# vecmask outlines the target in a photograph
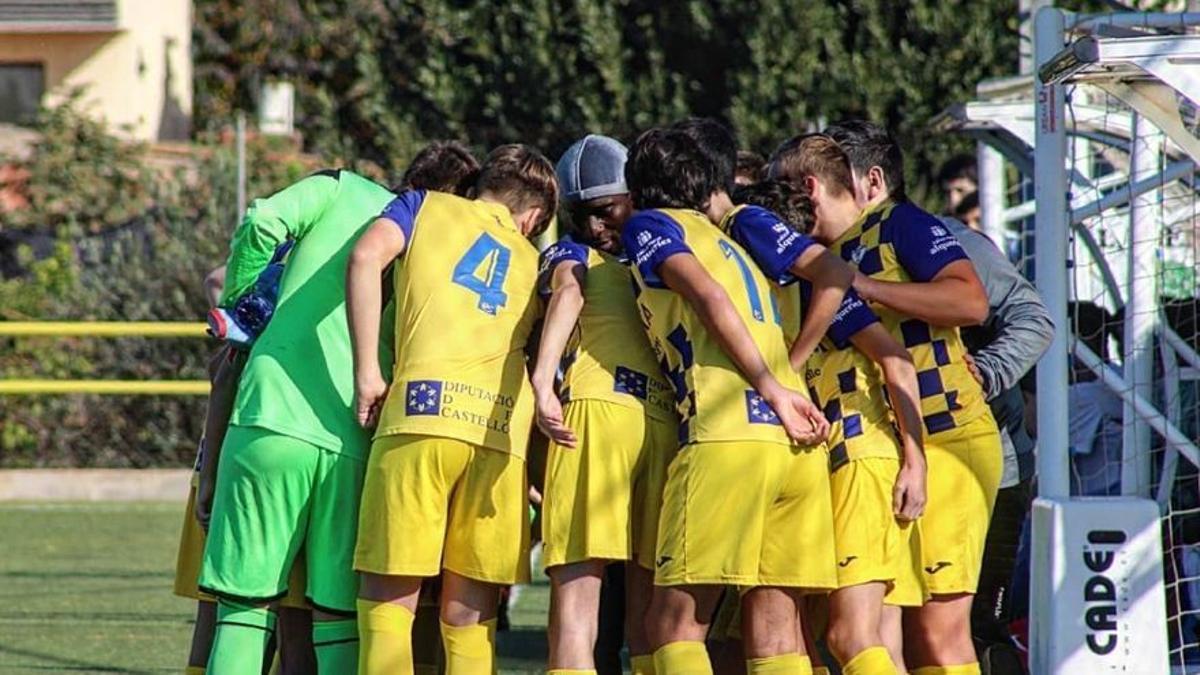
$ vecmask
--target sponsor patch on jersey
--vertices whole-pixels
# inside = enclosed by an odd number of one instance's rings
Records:
[[[755,390],[746,390],[745,394],[748,420],[750,423],[782,425],[776,413],[766,401]]]
[[[648,393],[648,376],[637,371],[618,365],[615,369],[614,384],[613,388],[615,392],[628,394],[643,400],[647,399]]]
[[[406,414],[410,416],[427,415],[435,416],[440,414],[442,394],[442,382],[435,380],[415,380],[408,383],[406,391],[406,404],[405,408]]]

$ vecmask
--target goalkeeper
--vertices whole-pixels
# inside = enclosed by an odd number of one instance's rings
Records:
[[[209,667],[210,672],[260,674],[264,647],[274,629],[275,618],[268,606],[288,593],[288,572],[297,556],[304,553],[308,571],[305,594],[314,609],[313,641],[320,673],[352,673],[357,669],[356,580],[351,563],[355,542],[358,505],[370,435],[356,424],[352,406],[353,384],[341,375],[353,368],[346,324],[344,270],[353,244],[366,225],[394,198],[394,193],[350,171],[323,170],[265,199],[255,200],[233,237],[221,307],[231,309],[255,283],[281,243],[295,241],[282,276],[275,312],[255,342],[241,378],[228,432],[221,450],[209,533],[199,587],[218,598],[218,621]],[[406,186],[455,191],[478,166],[462,145],[439,143],[422,150],[405,176]],[[390,338],[383,338],[380,349],[390,350]],[[380,362],[391,363],[391,353],[382,353]],[[219,461],[214,451],[204,461]]]

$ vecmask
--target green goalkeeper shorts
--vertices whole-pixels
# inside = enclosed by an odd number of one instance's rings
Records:
[[[198,587],[215,596],[254,604],[276,600],[287,594],[289,572],[297,555],[305,555],[308,571],[305,595],[314,608],[332,613],[354,615],[358,581],[353,568],[359,505],[365,470],[363,461],[261,428],[231,425],[220,456],[212,516]]]

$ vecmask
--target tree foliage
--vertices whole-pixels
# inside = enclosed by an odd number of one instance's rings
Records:
[[[311,150],[332,157],[369,160],[394,172],[401,169],[420,141],[453,136],[483,148],[515,140],[536,144],[553,157],[584,132],[601,131],[630,140],[639,130],[691,114],[721,117],[735,125],[745,146],[767,152],[787,135],[847,116],[864,116],[890,126],[909,150],[910,179],[919,195],[935,165],[951,151],[970,149],[965,139],[930,136],[927,125],[932,116],[950,104],[970,98],[979,79],[1014,72],[1017,59],[1016,1],[872,0],[765,1],[693,0],[665,3],[642,0],[532,0],[520,3],[493,3],[474,0],[342,0],[338,2],[198,0],[197,4],[197,123],[212,128],[227,124],[234,109],[254,109],[255,93],[268,78],[284,78],[297,86],[299,125]]]

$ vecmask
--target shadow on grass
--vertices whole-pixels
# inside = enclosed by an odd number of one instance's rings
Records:
[[[64,657],[38,651],[18,648],[6,645],[0,643],[0,655],[21,657],[36,661],[41,663],[13,663],[9,665],[26,670],[44,670],[53,672],[72,671],[109,673],[125,673],[131,675],[150,675],[155,671],[134,670],[110,667],[102,664]]]

